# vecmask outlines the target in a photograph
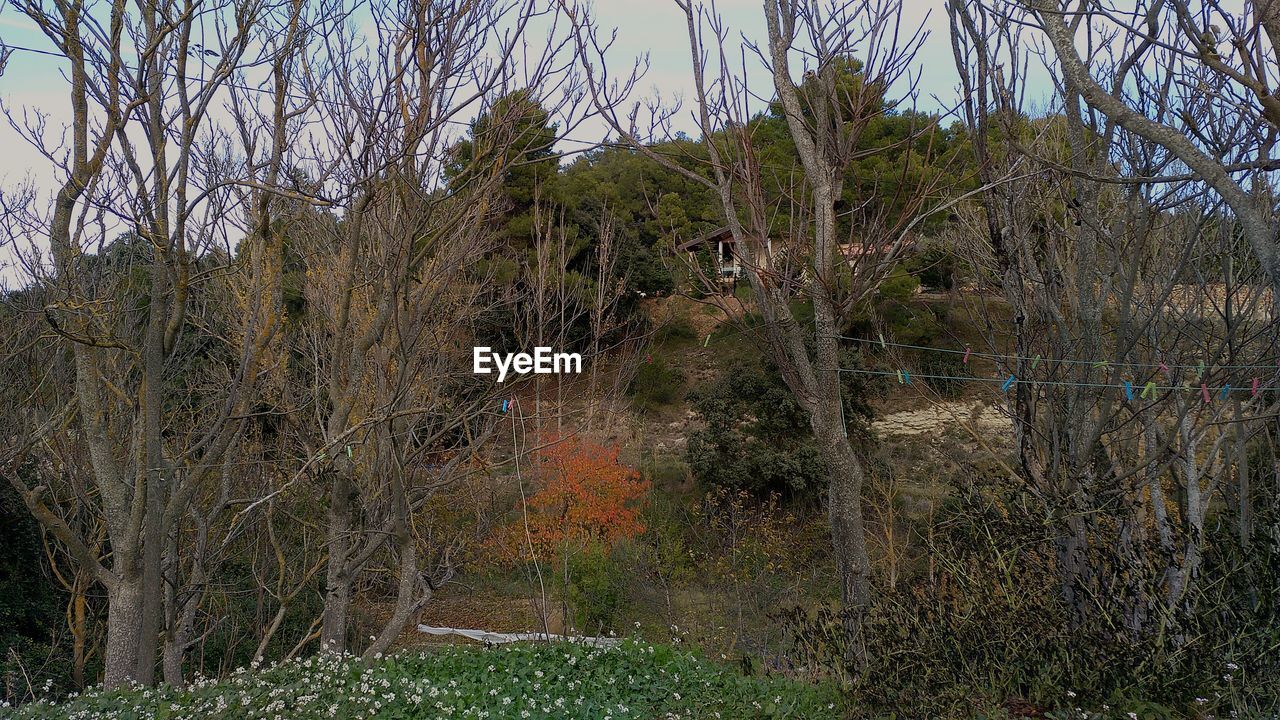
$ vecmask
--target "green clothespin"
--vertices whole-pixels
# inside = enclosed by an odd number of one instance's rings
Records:
[[[1041,359],[1041,355],[1037,354],[1033,359],[1032,366],[1031,364],[1031,369],[1035,370]]]
[[[711,338],[711,333],[709,333],[704,342],[704,348],[707,347]]]
[[[1140,396],[1142,398],[1147,398],[1149,394],[1153,394],[1155,390],[1155,385],[1153,381],[1148,381],[1145,386]]]
[[[350,459],[353,457],[352,447],[348,444],[345,449],[347,457]]]
[[[880,345],[882,349],[886,348],[886,342],[882,333],[878,333],[878,337]]]
[[[899,383],[900,384],[904,384],[903,373],[901,369],[897,370],[897,379]]]

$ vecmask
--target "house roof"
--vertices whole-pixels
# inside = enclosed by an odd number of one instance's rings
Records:
[[[715,241],[725,240],[729,241],[733,240],[732,234],[728,226],[721,226],[681,244],[677,246],[678,250],[683,251],[690,250],[698,246]]]

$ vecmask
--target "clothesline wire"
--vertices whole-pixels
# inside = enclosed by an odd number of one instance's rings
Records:
[[[1264,364],[1224,365],[1210,364],[1198,365],[1159,363],[1142,363],[1123,361],[1097,360],[1088,360],[980,352],[967,348],[963,350],[894,342],[880,339],[837,335],[836,338],[866,344],[958,355],[967,355],[974,358],[998,360],[1022,360],[1036,362],[1098,366],[1120,365],[1133,368],[1164,369],[1174,370],[1183,369],[1204,371],[1211,369],[1234,370],[1273,370],[1280,369],[1280,363]]]
[[[837,372],[892,377],[900,377],[907,381],[917,379],[996,383],[1000,384],[1009,383],[1011,378],[951,375],[918,373],[898,370],[875,370],[859,368],[842,368],[836,368]],[[1229,384],[1215,386],[1186,384],[1182,385],[1159,385],[1152,383],[1149,389],[1155,391],[1176,391],[1180,390],[1200,392],[1204,389],[1218,394],[1224,390],[1230,392],[1254,392],[1250,385],[1238,386]],[[1094,383],[1087,382],[1022,379],[1012,377],[1012,384],[1026,384],[1071,387],[1084,387],[1110,389],[1125,389],[1124,384]],[[1258,386],[1257,393],[1280,391],[1280,387],[1266,387]],[[1148,388],[1145,384],[1131,384],[1129,389],[1136,393]]]

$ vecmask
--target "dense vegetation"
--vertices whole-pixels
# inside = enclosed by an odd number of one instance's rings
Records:
[[[1214,4],[1158,3],[1108,32],[1149,31],[1060,68],[1071,77],[1046,108],[1026,106],[1019,51],[1070,59],[1080,40],[1124,10],[1082,0],[1091,23],[1067,28],[1051,2],[946,2],[962,91],[955,115],[911,107],[919,37],[900,36],[896,3],[766,3],[765,84],[737,64],[743,48],[695,3],[683,3],[698,58],[692,133],[672,131],[673,110],[654,106],[647,133],[630,92],[641,79],[607,75],[590,10],[559,2],[532,18],[521,3],[264,3],[236,0],[203,11],[164,0],[149,4],[16,3],[66,64],[66,161],[46,151],[58,188],[0,192],[0,249],[20,254],[22,278],[0,298],[0,620],[0,693],[5,717],[668,717],[703,718],[946,717],[1155,718],[1274,717],[1280,710],[1280,322],[1280,250],[1271,148],[1280,121],[1264,53],[1243,63],[1216,50],[1224,26],[1241,46],[1280,39],[1280,15],[1243,28]],[[543,643],[491,649],[421,646],[416,623],[634,638],[611,650]],[[584,355],[583,373],[498,378],[472,371],[473,347],[512,352],[547,346]],[[611,138],[579,153],[584,119],[605,121]],[[368,10],[373,32],[346,21]]]

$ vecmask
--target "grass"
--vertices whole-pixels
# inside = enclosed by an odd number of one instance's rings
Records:
[[[417,654],[396,654],[367,663],[350,656],[322,655],[263,668],[242,669],[221,680],[199,680],[184,690],[170,687],[94,691],[56,703],[43,701],[0,711],[0,719],[25,720],[52,718],[132,720],[146,718],[161,720],[376,718],[403,720],[414,718],[538,719],[647,720],[653,718],[838,718],[842,707],[836,689],[777,678],[748,677],[677,648],[628,640],[609,650],[566,644],[531,644],[488,649],[454,646]]]

